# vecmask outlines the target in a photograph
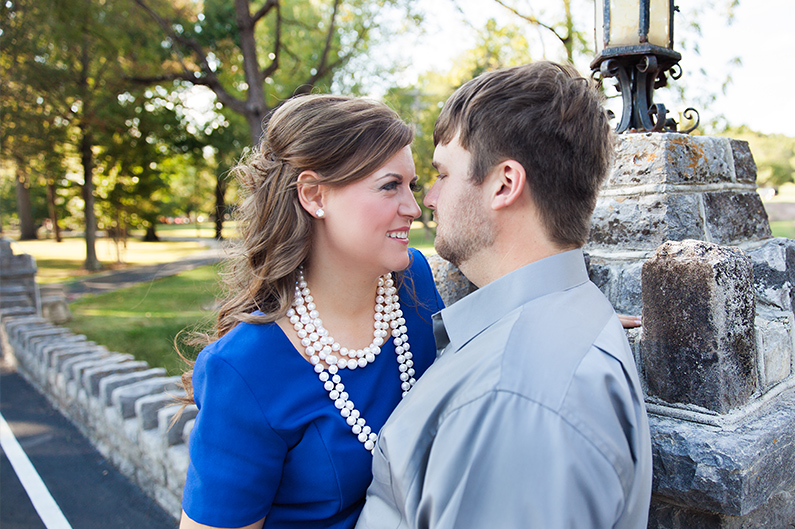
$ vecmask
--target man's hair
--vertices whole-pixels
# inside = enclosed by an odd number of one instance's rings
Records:
[[[434,131],[434,145],[447,144],[458,135],[459,144],[471,154],[470,178],[475,185],[480,185],[497,164],[510,159],[519,162],[525,169],[532,199],[538,209],[549,237],[563,247],[584,245],[589,237],[590,221],[598,194],[612,161],[613,137],[601,95],[589,80],[581,77],[573,67],[549,62],[537,62],[530,64],[485,73],[461,86],[448,100],[442,110]]]

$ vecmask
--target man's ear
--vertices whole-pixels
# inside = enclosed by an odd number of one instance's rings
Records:
[[[500,163],[494,170],[496,174],[493,182],[492,209],[497,210],[504,208],[513,204],[521,197],[525,189],[526,179],[526,173],[524,167],[518,162],[514,160],[507,160]]]
[[[320,184],[320,180],[316,172],[312,171],[302,171],[297,178],[297,192],[299,200],[303,208],[314,217],[318,217],[317,212],[323,208],[323,200],[326,187]]]

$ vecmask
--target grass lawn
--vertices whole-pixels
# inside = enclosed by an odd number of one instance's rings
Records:
[[[792,239],[795,239],[795,221],[791,220],[784,220],[780,221],[774,221],[770,222],[771,231],[774,237],[784,237]]]
[[[214,303],[219,290],[217,270],[215,266],[207,266],[180,274],[108,293],[82,298],[69,305],[74,319],[64,325],[77,334],[83,334],[88,338],[117,352],[133,354],[137,359],[147,361],[152,367],[165,367],[170,375],[180,374],[186,366],[175,351],[174,338],[184,329],[192,330],[200,325],[210,328],[215,318]],[[193,357],[197,351],[181,343],[180,350],[189,357]]]

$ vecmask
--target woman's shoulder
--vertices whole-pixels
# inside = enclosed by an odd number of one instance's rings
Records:
[[[279,347],[285,347],[289,345],[283,333],[276,323],[260,323],[240,322],[223,336],[209,344],[199,353],[199,357],[206,356],[211,356],[224,359],[227,363],[235,364],[239,362],[245,362],[253,355],[261,357],[263,351]]]

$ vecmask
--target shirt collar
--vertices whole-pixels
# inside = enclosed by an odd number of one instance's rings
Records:
[[[554,292],[566,290],[580,285],[589,280],[582,249],[576,249],[551,256],[524,266],[506,275],[471,293],[452,305],[433,315],[433,330],[437,346],[437,355],[441,355],[445,349],[457,351],[477,335],[512,311],[533,300]]]

